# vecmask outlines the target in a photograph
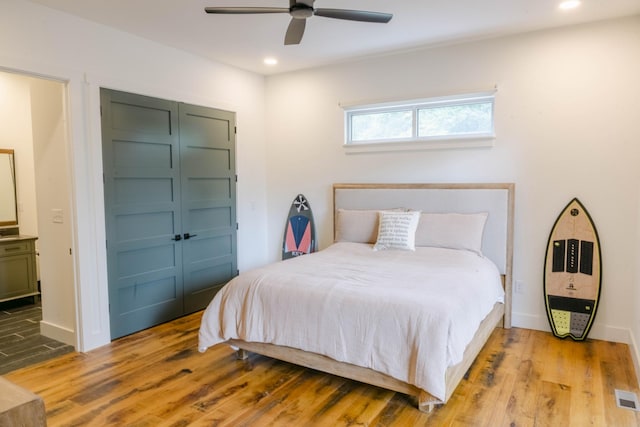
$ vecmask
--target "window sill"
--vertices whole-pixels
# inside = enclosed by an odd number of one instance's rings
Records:
[[[461,138],[460,137],[423,140],[415,140],[399,142],[354,143],[342,145],[346,154],[353,154],[373,152],[388,152],[411,151],[445,150],[450,149],[479,148],[490,148],[494,146],[495,137]]]

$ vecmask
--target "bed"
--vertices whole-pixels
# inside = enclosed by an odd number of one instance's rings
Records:
[[[244,358],[249,351],[414,396],[421,411],[431,411],[434,405],[446,403],[496,326],[510,327],[514,184],[333,184],[334,243],[321,251],[244,272],[226,285],[214,298],[204,312],[199,334],[199,348],[203,353],[209,347],[223,343],[237,348],[239,357]]]

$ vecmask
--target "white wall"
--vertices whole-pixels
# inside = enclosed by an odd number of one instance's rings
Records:
[[[53,77],[66,83],[69,145],[72,185],[72,215],[75,219],[73,248],[75,257],[76,295],[79,313],[76,333],[79,337],[78,349],[87,350],[109,342],[109,325],[106,271],[99,101],[99,87],[105,87],[237,112],[238,219],[240,223],[238,238],[239,253],[238,262],[241,270],[264,263],[266,259],[266,181],[264,107],[265,93],[263,77],[156,44],[140,38],[21,0],[3,0],[0,22],[0,40],[12,42],[0,44],[0,68]],[[74,310],[71,302],[61,310]]]
[[[65,87],[62,83],[38,78],[28,78],[30,86],[31,111],[37,206],[39,276],[41,283],[42,307],[42,319],[40,326],[41,334],[75,346],[76,320],[74,278],[72,248],[71,185],[69,171],[69,156],[67,151],[64,100]]]
[[[332,240],[331,184],[337,182],[516,182],[516,202],[514,278],[524,282],[524,293],[514,295],[513,319],[515,326],[548,330],[542,291],[544,256],[549,232],[558,214],[573,197],[578,197],[593,217],[601,239],[603,263],[602,299],[590,337],[619,341],[640,340],[637,312],[640,304],[631,298],[640,283],[637,276],[640,158],[640,17],[415,51],[269,77],[267,83],[269,226],[269,254],[276,260],[289,202],[298,192],[307,195],[317,219],[321,248]],[[490,89],[496,84],[498,88],[496,104],[496,139],[494,148],[360,154],[343,153],[343,113],[337,104],[424,97]]]

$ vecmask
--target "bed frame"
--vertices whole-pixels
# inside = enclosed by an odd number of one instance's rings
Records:
[[[459,364],[449,367],[446,372],[446,398],[442,401],[422,389],[379,372],[334,360],[325,356],[288,347],[229,339],[229,344],[238,348],[238,357],[244,359],[251,352],[402,393],[417,397],[418,407],[422,412],[430,412],[436,404],[446,403],[488,339],[496,326],[511,327],[512,276],[513,241],[514,183],[501,184],[333,184],[334,215],[339,208],[350,209],[386,209],[400,207],[418,209],[424,212],[457,212],[462,213],[489,212],[483,240],[483,253],[497,265],[500,271],[505,292],[505,304],[497,303],[481,324],[474,337],[465,350],[463,359]],[[335,233],[335,220],[334,216],[334,237]]]

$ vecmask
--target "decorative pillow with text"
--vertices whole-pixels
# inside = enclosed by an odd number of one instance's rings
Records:
[[[420,211],[401,212],[393,211],[379,211],[379,222],[377,238],[373,250],[377,251],[386,250],[406,250],[415,251],[415,238],[416,230],[420,217]]]

